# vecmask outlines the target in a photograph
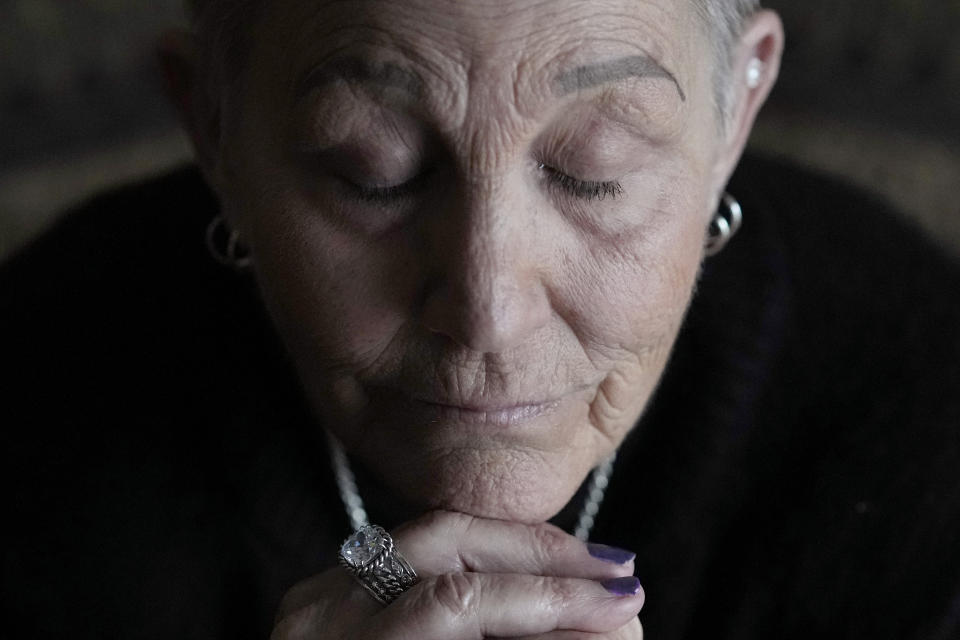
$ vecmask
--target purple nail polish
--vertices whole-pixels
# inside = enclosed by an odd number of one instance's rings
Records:
[[[641,586],[638,578],[634,576],[623,577],[603,580],[600,584],[609,592],[618,596],[629,596],[636,595],[640,592]]]
[[[635,553],[630,551],[607,545],[592,543],[588,543],[587,546],[589,554],[594,557],[609,562],[619,564],[625,564],[631,561],[635,558]]]

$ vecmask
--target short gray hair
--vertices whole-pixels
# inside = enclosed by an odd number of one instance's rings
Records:
[[[207,68],[204,73],[223,74],[228,69],[241,66],[236,60],[244,54],[247,29],[253,21],[250,14],[255,11],[261,0],[184,0],[191,23],[202,34],[201,55]],[[713,79],[715,104],[722,123],[726,123],[733,95],[733,87],[730,77],[733,51],[748,19],[760,9],[760,0],[691,0],[698,14],[702,18],[706,34],[711,42],[716,66]]]
[[[713,57],[716,65],[713,78],[715,106],[720,116],[721,124],[727,124],[734,93],[731,77],[734,50],[750,17],[760,10],[760,0],[693,0],[696,10],[703,20],[714,51]]]

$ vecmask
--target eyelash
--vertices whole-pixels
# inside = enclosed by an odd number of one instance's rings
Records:
[[[390,205],[415,193],[423,184],[428,176],[429,171],[425,171],[403,183],[385,187],[367,187],[347,181],[355,196],[359,200],[366,203],[380,205]]]
[[[617,181],[588,181],[577,179],[541,162],[537,168],[545,173],[545,178],[551,187],[558,188],[568,195],[581,199],[603,201],[608,197],[615,199],[623,194],[623,186]],[[391,204],[416,192],[421,187],[429,172],[423,172],[405,183],[386,187],[367,187],[353,183],[349,184],[358,200],[369,204],[386,205]]]
[[[614,199],[622,195],[624,187],[617,181],[588,181],[577,179],[541,162],[537,168],[545,173],[545,178],[551,186],[561,189],[567,194],[580,199],[602,201],[609,197]]]

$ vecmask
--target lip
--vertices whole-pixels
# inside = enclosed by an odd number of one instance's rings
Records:
[[[559,404],[559,400],[505,405],[490,404],[474,405],[459,405],[418,398],[413,398],[414,403],[431,412],[437,419],[476,424],[486,424],[506,427],[525,423],[548,414],[555,410]]]

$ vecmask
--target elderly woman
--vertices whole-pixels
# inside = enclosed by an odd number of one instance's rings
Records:
[[[747,159],[728,186],[757,112],[774,83],[784,39],[779,18],[748,0],[587,0],[468,2],[445,0],[210,0],[194,6],[195,31],[166,37],[160,51],[175,100],[195,146],[198,166],[96,199],[0,271],[8,391],[6,467],[13,520],[4,558],[4,623],[17,637],[345,639],[642,638],[639,611],[650,638],[960,638],[960,409],[959,270],[878,204],[838,184],[765,160]]]

